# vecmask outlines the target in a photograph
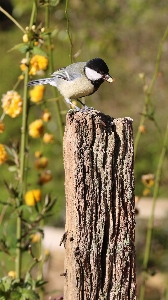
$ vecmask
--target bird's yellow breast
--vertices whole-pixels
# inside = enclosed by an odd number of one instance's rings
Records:
[[[58,89],[63,96],[65,98],[69,98],[74,99],[89,95],[93,93],[94,91],[94,86],[85,76],[81,76],[81,77],[76,79],[72,81],[68,81],[60,79],[59,80]]]

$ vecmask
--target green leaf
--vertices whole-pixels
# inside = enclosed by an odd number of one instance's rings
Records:
[[[6,145],[5,144],[5,149],[9,155],[13,157],[14,155],[13,154],[13,150],[11,148]]]
[[[29,211],[27,212],[32,213],[32,208],[28,206],[25,204],[21,205],[16,209],[19,211],[23,211],[21,210],[25,211]]]
[[[36,46],[34,48],[33,46],[32,53],[35,55],[39,55],[47,57],[47,54],[44,52],[46,51],[44,51],[40,48]]]
[[[22,291],[22,295],[19,300],[36,300],[40,299],[38,295],[32,290],[30,290],[23,288]]]
[[[4,183],[7,190],[12,197],[16,198],[18,194],[16,190],[15,190],[11,184],[9,185],[5,179],[4,182]]]
[[[8,249],[8,245],[7,247],[5,239],[0,239],[0,251],[7,253],[9,253]],[[4,278],[6,278],[5,276]]]
[[[48,284],[48,281],[40,280],[39,279],[36,283],[36,287],[40,287],[46,284],[47,282]]]
[[[0,291],[0,300],[6,300],[6,297],[4,293]]]
[[[31,276],[30,272],[27,272],[25,276],[25,280],[24,281],[25,283],[30,281],[31,277]]]
[[[48,203],[46,200],[45,202],[45,206],[46,212],[50,212],[53,207],[55,204],[57,200],[56,198],[52,199],[53,200],[49,199]]]
[[[15,165],[8,167],[9,172],[16,172],[18,169],[19,168]]]
[[[3,283],[5,291],[9,291],[11,286],[12,280],[13,279],[9,276],[5,276],[7,277],[3,277]]]
[[[17,291],[12,291],[10,294],[10,299],[13,300],[20,300],[21,298],[21,294]]]
[[[29,46],[28,45],[24,43],[19,43],[21,44],[16,45],[12,48],[9,50],[7,51],[10,52],[14,50],[18,50],[23,53],[25,53],[29,50]]]
[[[0,200],[0,204],[5,205],[12,206],[12,207],[14,206],[10,203]]]
[[[51,33],[51,37],[54,37],[58,32],[59,31],[58,28],[54,28],[56,29],[53,29]]]
[[[16,278],[13,280],[12,281],[12,288],[15,289],[21,285],[20,279]]]
[[[60,0],[50,0],[49,3],[50,6],[57,6],[59,4]]]
[[[55,28],[48,28],[42,33],[40,34],[44,37],[50,35],[48,34],[52,34],[52,33],[54,29]]]
[[[53,216],[55,214],[53,213],[48,213],[50,214],[45,214],[44,217],[45,219]]]
[[[2,280],[0,282],[0,296],[1,296],[3,291],[5,291],[5,290]]]
[[[37,203],[36,201],[34,207],[37,213],[39,214],[39,208]]]

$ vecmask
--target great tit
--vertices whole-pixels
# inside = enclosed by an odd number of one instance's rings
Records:
[[[108,67],[104,61],[100,58],[95,58],[85,62],[80,62],[74,63],[66,67],[60,69],[51,74],[51,78],[47,78],[34,80],[29,82],[27,86],[33,86],[40,85],[49,84],[56,87],[62,95],[67,103],[67,104],[72,105],[77,109],[75,110],[81,110],[71,102],[71,99],[75,99],[79,101],[86,109],[89,108],[78,99],[79,98],[90,95],[97,91],[101,84],[105,81],[112,83],[115,80],[109,75],[109,71]]]

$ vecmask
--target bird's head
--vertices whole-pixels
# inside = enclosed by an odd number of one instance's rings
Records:
[[[84,69],[85,74],[88,79],[94,83],[96,81],[100,81],[101,83],[104,81],[106,81],[110,83],[114,81],[114,79],[109,75],[109,71],[108,67],[104,61],[100,58],[95,58],[93,59],[88,61],[85,66]]]

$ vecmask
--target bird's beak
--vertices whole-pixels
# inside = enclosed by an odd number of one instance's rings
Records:
[[[114,77],[113,79],[109,74],[106,74],[103,78],[104,80],[110,83],[112,83],[114,81]]]

